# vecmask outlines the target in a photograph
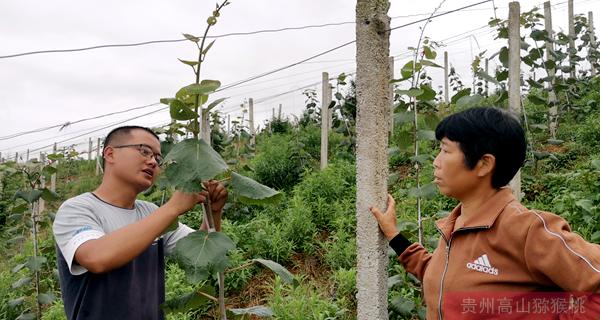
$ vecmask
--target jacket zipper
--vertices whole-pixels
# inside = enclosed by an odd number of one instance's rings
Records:
[[[446,239],[444,234],[436,225],[436,228],[440,233],[446,242],[447,242],[446,247],[446,256],[444,270],[440,281],[440,285],[438,303],[438,319],[443,320],[442,309],[443,286],[448,267],[451,243],[453,238],[453,233],[458,231],[478,229],[489,229],[490,226],[466,227],[460,228],[455,231],[451,234],[450,239]]]

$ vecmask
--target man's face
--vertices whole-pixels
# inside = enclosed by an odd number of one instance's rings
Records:
[[[438,187],[442,194],[458,199],[463,199],[464,195],[469,194],[480,181],[475,170],[471,170],[466,166],[465,161],[464,154],[460,148],[459,144],[444,137],[441,141],[440,151],[433,162],[434,168],[434,182]]]
[[[113,166],[113,172],[118,178],[134,185],[139,192],[148,189],[154,182],[160,170],[160,168],[154,156],[145,156],[140,150],[139,146],[117,148],[115,147],[126,145],[143,145],[148,147],[154,154],[161,155],[160,142],[151,134],[143,130],[132,130],[128,135],[113,144],[113,157],[114,161]]]

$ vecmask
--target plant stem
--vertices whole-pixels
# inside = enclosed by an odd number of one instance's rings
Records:
[[[219,295],[218,299],[221,318],[221,320],[227,320],[226,313],[224,293],[224,272],[222,271],[218,273]],[[212,211],[210,198],[207,198],[204,204],[204,217],[208,223],[209,230],[208,231],[209,233],[216,232],[215,227],[214,218],[212,214]]]
[[[34,265],[37,265],[38,240],[37,236],[36,217],[36,206],[33,202],[31,205],[32,235],[33,237],[33,257]],[[35,280],[36,302],[36,319],[41,319],[41,305],[38,300],[40,293],[40,282],[39,271],[36,266],[35,275]]]
[[[244,269],[253,265],[254,263],[254,261],[251,261],[249,262],[234,268],[226,270],[227,273],[230,273],[238,271]]]

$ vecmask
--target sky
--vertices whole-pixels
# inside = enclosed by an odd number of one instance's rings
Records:
[[[131,47],[105,48],[76,52],[39,54],[0,59],[0,150],[2,158],[13,158],[17,151],[25,161],[27,149],[31,150],[30,158],[37,158],[40,152],[50,152],[52,143],[57,142],[59,147],[72,146],[81,151],[87,150],[89,137],[95,142],[115,126],[127,124],[157,126],[167,124],[170,119],[165,105],[155,105],[161,98],[173,97],[179,88],[194,82],[194,73],[177,59],[196,60],[197,50],[193,43],[187,41]],[[215,5],[213,1],[106,0],[102,1],[22,1],[0,1],[0,56],[40,50],[80,48],[99,45],[133,43],[146,41],[183,38],[182,33],[200,36]],[[355,0],[232,0],[230,5],[223,9],[217,23],[210,31],[211,35],[335,23],[343,23],[333,26],[218,38],[208,54],[200,78],[219,80],[225,86],[302,60],[355,39]],[[350,74],[355,71],[355,45],[351,45],[290,68],[211,95],[210,101],[223,97],[228,98],[219,110],[233,120],[241,115],[241,105],[251,98],[255,101],[255,121],[258,126],[264,127],[264,122],[281,103],[283,115],[291,118],[302,113],[305,103],[304,88],[309,85],[320,94],[322,71],[334,77],[343,72]],[[443,51],[448,51],[450,61],[466,84],[471,82],[470,66],[473,56],[485,49],[490,55],[506,44],[493,38],[493,30],[484,27],[491,17],[506,18],[508,14],[508,1],[494,0],[480,5],[434,19],[426,26],[425,35],[436,41],[444,40],[445,46],[439,49],[436,62],[443,64]],[[453,10],[480,1],[438,0],[404,1],[392,0],[389,12],[392,27],[423,19],[442,3],[438,13]],[[407,48],[416,45],[423,22],[392,31],[390,38],[390,55],[395,56],[395,74],[408,59]],[[567,0],[553,0],[554,30],[567,30]],[[11,138],[15,134],[121,111],[137,107],[143,108],[57,128]],[[575,14],[584,14],[591,11],[600,15],[600,0],[575,0]],[[520,0],[522,12],[541,5],[542,1]],[[441,70],[433,68],[434,88],[441,86]]]

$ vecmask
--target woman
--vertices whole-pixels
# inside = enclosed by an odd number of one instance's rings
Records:
[[[460,204],[447,217],[436,222],[436,226],[441,235],[437,248],[431,254],[419,243],[411,243],[397,230],[394,199],[389,195],[386,213],[374,207],[370,209],[377,220],[382,231],[398,255],[398,259],[405,269],[422,281],[428,319],[537,318],[550,319],[559,317],[598,318],[600,314],[596,296],[590,294],[600,291],[600,246],[589,243],[571,231],[565,219],[551,213],[529,210],[519,203],[507,186],[524,162],[526,149],[525,134],[518,120],[507,112],[494,108],[473,108],[452,115],[444,119],[436,128],[436,137],[441,143],[441,150],[433,162],[435,182],[442,194],[459,200]]]

